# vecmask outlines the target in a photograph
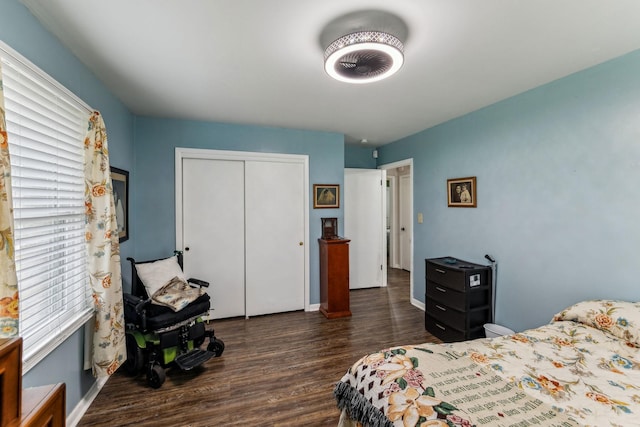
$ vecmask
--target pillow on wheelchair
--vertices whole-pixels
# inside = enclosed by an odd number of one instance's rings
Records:
[[[182,280],[186,283],[187,279],[178,262],[177,256],[173,256],[168,258],[148,263],[136,264],[135,269],[136,267],[137,274],[145,287],[148,296],[152,296],[161,288],[166,285],[175,277],[176,277]]]

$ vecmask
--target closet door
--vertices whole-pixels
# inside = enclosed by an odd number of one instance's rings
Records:
[[[304,309],[305,247],[306,242],[305,235],[304,196],[305,192],[304,165],[295,162],[257,161],[246,161],[245,166],[246,249],[246,315],[250,316]]]
[[[244,220],[245,207],[244,202],[244,162],[237,161],[185,158],[182,165],[183,218],[184,268],[187,277],[192,277],[211,282],[207,291],[211,297],[212,311],[209,318],[223,318],[245,315],[245,243]]]

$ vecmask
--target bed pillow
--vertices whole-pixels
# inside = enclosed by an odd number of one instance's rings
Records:
[[[578,322],[607,332],[619,338],[636,347],[640,347],[640,302],[630,302],[615,300],[591,300],[578,303],[565,309],[553,317],[554,322],[564,320]]]
[[[182,279],[185,283],[187,280],[178,262],[177,256],[173,256],[168,258],[149,263],[136,264],[136,270],[139,277],[144,285],[148,296],[151,297],[161,288],[167,284],[175,277]]]

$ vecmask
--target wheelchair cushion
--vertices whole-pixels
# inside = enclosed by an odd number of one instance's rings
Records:
[[[167,284],[175,277],[177,277],[187,283],[187,280],[178,262],[177,256],[173,256],[168,258],[152,262],[142,263],[136,263],[135,268],[138,276],[145,287],[148,296],[152,296],[161,288]]]
[[[178,312],[174,312],[171,308],[163,306],[152,304],[147,305],[146,311],[147,321],[147,327],[150,331],[168,327],[193,317],[207,314],[210,307],[210,296],[206,293],[197,299]]]

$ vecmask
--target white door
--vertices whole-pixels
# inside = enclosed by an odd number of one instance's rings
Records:
[[[400,260],[401,268],[408,271],[411,271],[411,247],[412,229],[411,194],[411,186],[410,175],[403,175],[398,179],[400,180],[399,197],[399,212],[400,222],[399,226],[400,242]]]
[[[305,192],[304,167],[299,163],[260,162],[248,161],[245,166],[246,240],[246,306],[247,316],[298,310],[304,308],[304,260],[306,240],[305,236],[304,199]]]
[[[349,244],[349,279],[350,289],[386,286],[386,189],[382,183],[386,183],[386,174],[385,170],[357,169],[345,169],[344,186],[344,214],[345,222],[344,231],[345,237],[351,240]]]
[[[182,220],[184,249],[184,270],[187,277],[192,277],[211,282],[207,291],[211,298],[212,311],[209,318],[223,318],[245,315],[245,288],[244,177],[244,162],[235,161],[185,158],[182,162],[182,193],[183,199]]]
[[[400,268],[399,262],[398,237],[398,225],[397,202],[397,181],[396,176],[387,175],[387,221],[386,225],[387,231],[387,258],[388,266],[392,268]]]

